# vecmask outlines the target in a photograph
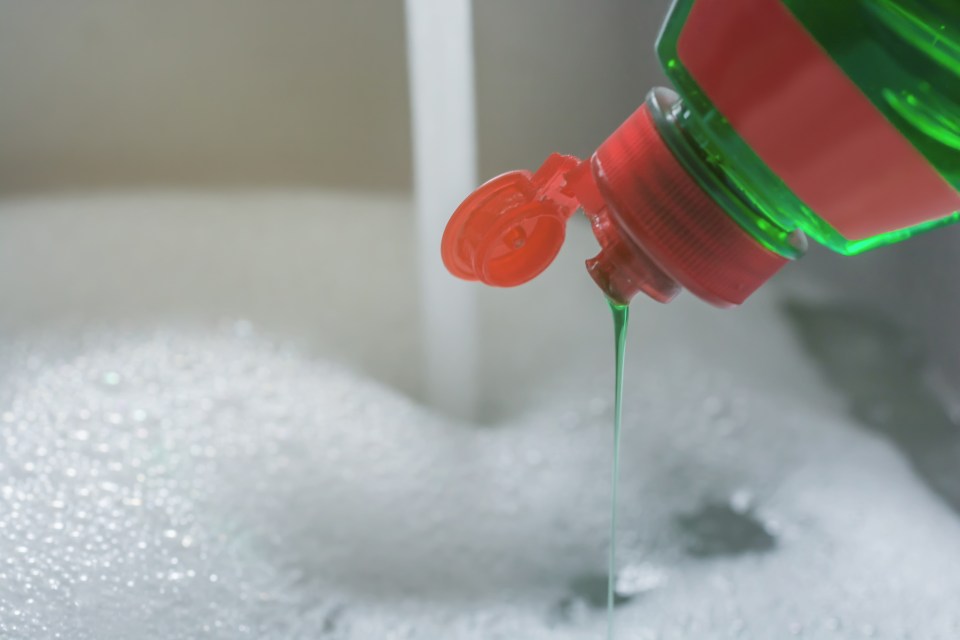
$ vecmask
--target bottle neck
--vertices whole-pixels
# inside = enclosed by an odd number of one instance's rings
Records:
[[[670,301],[683,287],[716,307],[738,306],[787,262],[788,258],[763,246],[729,209],[742,204],[731,201],[737,193],[704,185],[701,173],[709,173],[709,161],[696,151],[675,117],[683,109],[675,94],[666,90],[653,90],[644,104],[599,147],[588,163],[590,180],[572,175],[570,185],[591,220],[602,251],[587,263],[588,270],[601,288],[614,300],[625,303],[641,290],[660,302]]]
[[[722,116],[715,111],[705,116],[694,111],[673,91],[665,88],[654,88],[647,99],[654,124],[663,141],[678,162],[706,193],[733,219],[758,242],[775,253],[792,260],[803,256],[807,248],[806,236],[798,229],[787,230],[765,214],[779,198],[779,193],[772,193],[780,185],[768,184],[760,176],[752,175],[748,168],[753,159],[732,156],[728,145],[723,144],[724,137],[729,135],[729,127],[722,122]]]

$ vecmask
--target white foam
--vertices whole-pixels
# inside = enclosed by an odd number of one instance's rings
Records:
[[[590,600],[604,573],[610,445],[609,359],[584,361],[549,402],[492,428],[445,421],[380,384],[268,341],[243,323],[224,331],[107,332],[17,341],[4,347],[0,393],[0,636],[12,638],[190,638],[194,637],[483,639],[596,638],[603,632],[604,611]],[[955,515],[922,485],[891,446],[853,424],[789,341],[780,341],[794,389],[723,366],[697,343],[650,341],[643,352],[637,335],[628,362],[621,497],[621,594],[632,599],[618,608],[617,628],[628,638],[956,637],[960,588],[960,526]]]

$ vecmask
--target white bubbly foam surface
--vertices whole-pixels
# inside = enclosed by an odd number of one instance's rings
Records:
[[[37,340],[7,347],[0,404],[0,513],[0,635],[6,638],[239,638],[596,638],[603,627],[602,590],[608,487],[610,402],[595,386],[492,428],[451,423],[386,388],[337,366],[304,357],[255,335],[241,322],[235,330],[92,333],[68,346],[61,340]],[[679,352],[653,368],[632,370],[624,438],[619,591],[630,600],[618,608],[618,628],[629,638],[818,637],[953,637],[957,632],[960,559],[958,520],[924,490],[885,444],[843,423],[842,415],[783,397],[755,395],[732,375]]]

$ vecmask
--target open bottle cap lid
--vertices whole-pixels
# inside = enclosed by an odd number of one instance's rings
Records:
[[[529,281],[545,270],[557,255],[564,241],[566,221],[578,207],[576,199],[564,192],[565,174],[579,163],[577,158],[553,154],[535,174],[525,171],[514,171],[496,177],[482,185],[463,201],[448,222],[442,240],[441,253],[444,264],[452,274],[462,279],[478,281],[491,286],[512,287]]]

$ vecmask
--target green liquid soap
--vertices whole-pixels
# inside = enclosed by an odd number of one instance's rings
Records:
[[[630,307],[608,300],[614,322],[615,360],[615,384],[614,431],[610,538],[608,564],[607,615],[607,639],[612,640],[614,636],[614,605],[616,566],[615,560],[616,542],[618,489],[622,406],[623,373],[626,338]]]

